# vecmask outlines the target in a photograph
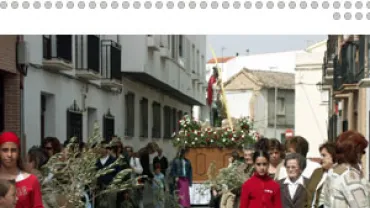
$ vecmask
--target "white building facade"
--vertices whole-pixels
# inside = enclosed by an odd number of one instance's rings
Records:
[[[218,67],[220,67],[222,71],[222,80],[225,82],[238,73],[244,68],[251,69],[251,70],[255,69],[265,71],[279,72],[290,73],[295,73],[295,63],[297,54],[304,53],[306,52],[303,50],[298,50],[292,51],[258,54],[244,56],[226,57],[218,57],[217,60]],[[241,105],[240,102],[245,103],[246,100],[249,100],[248,95],[244,89],[241,97],[240,93],[232,92],[227,92],[227,96],[229,108],[232,115],[236,115],[241,116],[247,115],[248,104]],[[214,59],[210,59],[206,65],[206,73],[205,77],[207,82],[212,74],[212,69],[216,64]],[[209,119],[209,110],[208,105],[202,108],[203,121]],[[280,134],[276,133],[278,139],[280,136]],[[203,110],[207,112],[205,114]]]
[[[172,158],[175,154],[171,139],[172,132],[178,130],[177,121],[185,114],[191,114],[193,105],[205,105],[205,89],[204,84],[206,36],[162,35],[79,35],[75,36],[67,35],[41,36],[25,36],[30,52],[30,65],[28,75],[25,80],[25,132],[28,149],[33,145],[39,145],[42,138],[49,136],[55,136],[62,142],[72,136],[81,137],[85,142],[92,131],[95,120],[99,123],[103,136],[108,139],[115,135],[121,137],[125,145],[132,145],[137,150],[153,140],[158,142],[168,157]]]
[[[296,69],[295,80],[296,84],[295,91],[295,135],[299,135],[305,137],[309,143],[309,150],[308,157],[313,158],[319,158],[320,156],[319,149],[320,145],[326,142],[328,138],[328,113],[329,109],[328,90],[323,89],[318,83],[321,83],[322,79],[322,68],[324,52],[326,51],[326,41],[323,41],[308,48],[305,53],[297,54],[296,61]]]

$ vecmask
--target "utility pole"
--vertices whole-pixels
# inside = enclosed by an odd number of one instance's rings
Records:
[[[274,107],[275,111],[274,109],[274,134],[276,139],[278,138],[277,135],[277,99],[278,89],[275,85],[275,97],[274,101],[275,99],[274,105],[275,103]]]

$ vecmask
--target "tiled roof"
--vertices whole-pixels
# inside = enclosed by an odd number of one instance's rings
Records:
[[[245,86],[247,86],[246,83],[251,81],[248,77],[250,76],[238,76],[242,74],[251,75],[255,80],[261,87],[269,88],[273,88],[277,87],[279,89],[294,89],[295,85],[295,77],[294,73],[290,73],[271,71],[261,70],[257,70],[243,69],[238,73],[231,77],[229,80],[225,82],[224,86],[230,85],[235,80],[239,77],[245,80],[240,81],[242,80],[237,81],[237,85],[241,85],[239,86],[235,86],[231,87],[237,89],[241,89]]]
[[[218,57],[217,59],[217,63],[225,63],[230,60],[236,57]],[[209,60],[208,60],[207,64],[215,64],[216,62],[214,58],[213,58]]]

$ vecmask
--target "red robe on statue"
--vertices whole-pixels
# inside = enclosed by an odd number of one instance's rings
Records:
[[[208,82],[207,95],[207,103],[210,107],[212,105],[213,95],[213,87],[212,87],[214,83],[216,83],[217,80],[215,76],[213,75],[212,75],[209,80]]]

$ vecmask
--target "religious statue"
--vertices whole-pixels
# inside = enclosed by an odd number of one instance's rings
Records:
[[[210,105],[210,123],[212,127],[219,127],[221,124],[220,120],[221,116],[220,107],[221,102],[220,101],[220,90],[221,78],[219,78],[219,72],[217,67],[213,67],[213,73],[208,82],[207,95],[207,103],[209,107]]]

